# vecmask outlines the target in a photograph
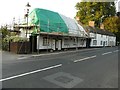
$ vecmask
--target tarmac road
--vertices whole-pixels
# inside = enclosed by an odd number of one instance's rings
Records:
[[[2,87],[5,88],[118,88],[118,56],[119,52],[118,47],[107,47],[105,48],[98,48],[94,49],[94,48],[82,50],[74,51],[69,51],[61,53],[58,52],[54,54],[40,55],[36,55],[21,57],[17,57],[12,60],[5,60],[3,56],[2,69],[2,79],[0,79],[0,82],[2,82]]]

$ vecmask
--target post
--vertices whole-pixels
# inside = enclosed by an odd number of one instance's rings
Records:
[[[39,55],[39,45],[40,33],[40,18],[39,20],[39,32],[38,36],[39,34],[38,41],[38,46],[37,44],[38,48],[37,51]]]
[[[78,48],[77,45],[78,47],[77,43],[78,45],[77,41],[77,37],[75,37],[76,49],[77,51],[78,49]]]
[[[48,40],[49,28],[49,18],[48,20],[48,24],[47,35],[47,54],[48,52]]]
[[[28,29],[28,19],[29,9],[31,6],[29,3],[29,1],[26,6],[27,8],[27,14],[25,15],[27,18],[27,24],[26,33],[26,37],[27,39]],[[26,48],[27,50],[27,46],[26,45],[28,44],[24,43],[26,44],[25,47],[25,53],[27,53]]]
[[[28,30],[29,30],[28,27],[28,19],[29,9],[27,9],[27,16],[26,14],[27,20],[27,27],[26,32],[26,36],[27,38]]]

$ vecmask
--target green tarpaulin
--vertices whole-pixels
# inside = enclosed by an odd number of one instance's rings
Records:
[[[48,10],[36,8],[30,13],[29,17],[31,18],[30,22],[33,24],[40,26],[40,32],[57,32],[64,33],[68,33],[68,29],[66,23],[64,21],[57,12],[55,12]]]

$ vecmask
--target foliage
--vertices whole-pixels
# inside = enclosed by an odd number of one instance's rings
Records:
[[[2,49],[6,50],[7,44],[8,43],[3,42],[3,39],[8,36],[10,35],[10,33],[7,29],[7,26],[1,26],[0,31],[0,49]]]
[[[7,26],[2,26],[0,29],[0,33],[2,33],[2,38],[5,38],[6,36],[10,36],[10,31],[7,30]]]
[[[117,36],[117,40],[119,43],[120,46],[120,18],[119,16],[117,20],[116,20],[118,31],[119,32],[115,32],[116,38]]]
[[[17,36],[15,32],[12,32],[8,31],[7,26],[2,26],[0,29],[1,36],[0,41],[1,45],[0,48],[2,48],[4,50],[8,50],[9,48],[9,43],[12,42],[23,42],[27,41],[27,38],[25,38]]]
[[[80,18],[80,22],[86,25],[88,25],[88,22],[92,20],[96,21],[95,22],[95,26],[99,27],[100,23],[100,22],[104,21],[104,19],[110,16],[114,16],[115,14],[115,6],[114,2],[78,2],[75,7],[76,7],[77,11],[78,10],[76,14],[76,16]]]
[[[3,41],[10,42],[22,42],[27,41],[27,38],[25,38],[17,36],[9,36],[11,37],[7,37],[3,39]]]
[[[24,42],[28,40],[29,39],[17,36],[9,36],[2,39],[2,49],[4,50],[8,50],[9,48],[10,41],[11,42]]]
[[[2,38],[0,36],[0,51],[2,48]]]
[[[103,24],[104,24],[106,30],[109,30],[111,32],[115,32],[113,33],[118,32],[119,28],[118,30],[118,24],[120,23],[117,23],[118,17],[112,16],[114,17],[108,17],[104,20]]]
[[[115,17],[108,17],[104,20],[103,24],[104,24],[106,30],[110,30],[109,31],[114,33],[116,35],[117,41],[119,41],[120,43],[120,17],[113,16]]]

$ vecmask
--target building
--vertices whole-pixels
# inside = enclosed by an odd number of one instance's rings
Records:
[[[29,18],[29,22],[27,25],[25,24],[14,25],[15,30],[18,31],[19,31],[19,36],[22,37],[26,37],[28,38],[31,45],[31,51],[35,51],[44,50],[50,51],[61,50],[72,49],[72,48],[76,49],[88,47],[98,47],[111,46],[115,46],[116,44],[116,38],[114,34],[105,30],[104,31],[104,26],[102,23],[100,29],[95,27],[94,26],[94,21],[90,21],[89,24],[89,26],[83,27],[83,25],[79,22],[75,20],[60,14],[59,13],[44,9],[36,8],[30,13]]]
[[[105,30],[103,25],[99,28],[94,27],[94,24],[91,25],[89,22],[89,26],[86,27],[86,28],[89,32],[89,36],[91,37],[90,46],[91,47],[98,47],[111,46],[115,46],[116,44],[116,36],[112,33],[106,30]]]
[[[30,38],[29,39],[31,43],[32,49],[33,51],[40,50],[63,50],[72,48],[76,48],[77,49],[81,47],[86,47],[86,40],[88,37],[88,35],[85,30],[83,26],[79,24],[78,23],[76,20],[70,18],[60,14],[59,13],[48,10],[37,8],[36,8],[30,13],[29,18],[29,22],[27,26],[25,25],[15,25],[14,28],[20,31],[20,32],[19,36],[24,37]]]
[[[120,0],[118,0],[117,3],[117,16],[119,16],[120,18]]]

